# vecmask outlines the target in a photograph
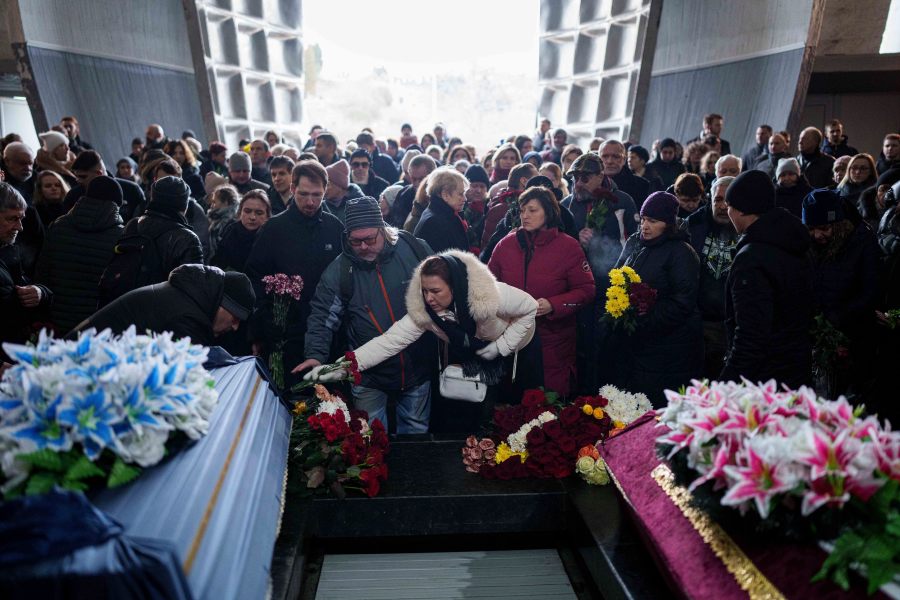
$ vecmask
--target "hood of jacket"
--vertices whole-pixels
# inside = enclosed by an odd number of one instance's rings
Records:
[[[210,317],[211,323],[220,305],[224,291],[224,273],[220,268],[196,264],[187,264],[175,268],[169,275],[168,282],[172,287],[181,291],[194,301],[201,311]]]
[[[87,232],[101,231],[123,225],[123,221],[120,215],[118,205],[111,201],[94,199],[89,197],[82,197],[75,204],[69,214],[72,224],[78,231]]]
[[[803,256],[810,248],[811,240],[808,230],[799,219],[783,208],[777,207],[761,215],[746,231],[738,243],[737,251],[741,250],[744,246],[751,243],[766,244],[774,246],[790,254],[797,256]]]
[[[468,305],[469,311],[475,321],[479,322],[496,317],[500,304],[500,295],[495,278],[488,268],[473,254],[457,250],[449,250],[444,253],[453,256],[462,262],[466,269],[468,280]],[[431,324],[431,320],[425,308],[421,285],[421,274],[422,264],[419,264],[413,272],[406,294],[406,302],[407,312],[418,327],[426,328]]]

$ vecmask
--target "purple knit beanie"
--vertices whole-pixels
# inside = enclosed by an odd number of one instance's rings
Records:
[[[677,199],[674,195],[662,191],[658,191],[647,197],[640,210],[641,217],[646,217],[674,225],[676,218],[679,206]]]

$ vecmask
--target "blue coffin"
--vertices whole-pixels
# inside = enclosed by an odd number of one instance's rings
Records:
[[[283,506],[291,415],[272,392],[257,368],[255,359],[246,358],[233,365],[212,370],[220,400],[211,420],[208,435],[155,468],[148,469],[138,480],[120,489],[106,491],[92,499],[97,506],[125,526],[127,535],[168,542],[176,551],[194,597],[198,599],[266,598],[269,582],[269,570]]]

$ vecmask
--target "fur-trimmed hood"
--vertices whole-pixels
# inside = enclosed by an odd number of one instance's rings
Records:
[[[476,336],[481,340],[497,342],[501,352],[505,356],[524,348],[534,336],[537,301],[526,292],[498,281],[486,266],[473,254],[457,250],[449,250],[444,253],[457,258],[465,267],[468,280],[468,309],[476,324]],[[406,295],[407,315],[419,329],[432,331],[442,339],[446,336],[431,320],[426,310],[421,287],[421,263],[413,273]]]
[[[450,255],[460,260],[466,269],[468,280],[468,305],[470,313],[477,323],[497,316],[500,303],[500,293],[498,289],[498,283],[487,267],[476,257],[472,253],[456,250],[448,250],[444,254]],[[426,310],[421,285],[421,271],[424,261],[415,268],[406,293],[406,302],[407,312],[419,328],[431,325],[431,319]]]

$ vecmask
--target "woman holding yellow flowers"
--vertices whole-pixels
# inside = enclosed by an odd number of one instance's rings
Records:
[[[639,230],[629,238],[610,276],[623,281],[611,281],[610,294],[606,299],[606,310],[615,318],[615,311],[624,311],[630,305],[628,295],[620,285],[633,274],[643,283],[656,290],[656,300],[646,314],[637,318],[633,333],[620,332],[623,351],[620,383],[629,392],[644,392],[656,408],[665,405],[664,389],[675,390],[701,374],[703,362],[702,322],[697,304],[699,281],[699,259],[687,240],[687,234],[679,229],[676,220],[679,205],[674,195],[656,191],[646,199],[640,210],[641,222]]]

